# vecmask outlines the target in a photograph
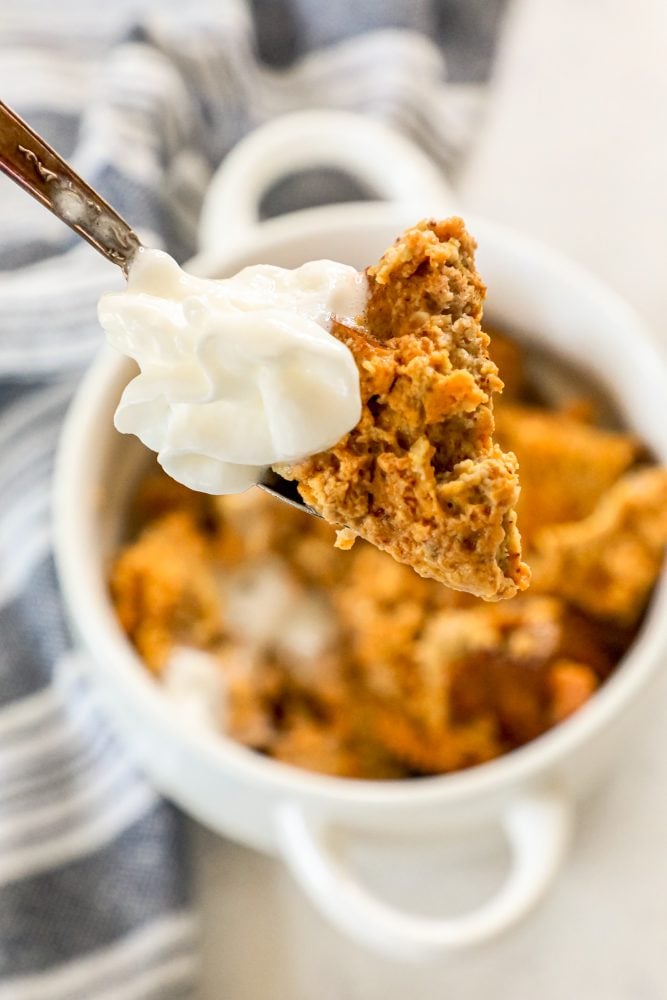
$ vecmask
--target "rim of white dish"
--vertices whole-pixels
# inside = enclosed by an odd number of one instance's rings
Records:
[[[661,656],[667,655],[667,574],[658,582],[639,634],[612,674],[590,701],[571,717],[525,745],[491,761],[461,771],[417,778],[389,780],[355,779],[321,775],[265,757],[241,745],[222,732],[193,727],[169,701],[123,633],[108,596],[102,569],[86,546],[86,528],[95,525],[95,497],[81,490],[82,471],[92,448],[100,419],[110,419],[118,397],[116,382],[126,359],[105,348],[85,377],[68,411],[57,452],[54,479],[54,544],[57,567],[70,619],[84,644],[117,685],[123,685],[145,714],[171,729],[176,739],[187,743],[213,765],[279,793],[297,794],[310,799],[329,799],[379,808],[414,807],[445,799],[453,803],[499,791],[529,779],[575,749],[614,720],[654,672]],[[565,280],[599,299],[605,310],[622,311],[633,348],[634,367],[650,381],[666,368],[633,310],[601,282],[557,252],[489,220],[473,220],[472,230],[513,244],[542,257],[550,269],[557,269]],[[298,214],[300,235],[328,229],[349,229],[351,219],[358,219],[360,210],[386,222],[389,210],[404,217],[406,205],[329,206]],[[265,242],[293,235],[293,215],[261,224]],[[196,271],[203,274],[202,263],[213,272],[223,255],[209,252],[195,259]],[[103,599],[91,599],[102,586]],[[234,256],[242,254],[244,246],[235,249]]]

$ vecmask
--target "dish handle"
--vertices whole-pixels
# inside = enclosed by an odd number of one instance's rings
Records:
[[[363,182],[384,200],[414,204],[417,212],[449,214],[456,213],[456,199],[441,171],[422,149],[398,131],[369,117],[349,112],[332,110],[308,110],[285,115],[259,127],[239,142],[227,156],[215,174],[205,196],[199,227],[199,251],[228,251],[251,235],[259,224],[259,209],[262,197],[272,185],[289,174],[317,167],[338,168]]]
[[[458,951],[490,941],[524,917],[538,902],[551,884],[561,865],[570,839],[573,814],[572,803],[564,794],[551,790],[521,794],[507,806],[501,816],[501,824],[510,847],[511,859],[508,876],[494,896],[476,909],[452,918],[433,918],[410,914],[380,899],[350,871],[342,856],[342,830],[329,821],[310,818],[299,804],[288,802],[279,807],[277,818],[278,839],[283,857],[297,882],[319,910],[344,933],[387,957],[420,960]]]

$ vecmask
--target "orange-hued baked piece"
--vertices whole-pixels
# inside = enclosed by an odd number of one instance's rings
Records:
[[[592,512],[596,504],[622,473],[636,461],[640,451],[639,442],[627,434],[617,433],[592,426],[565,413],[555,414],[542,408],[503,402],[496,412],[496,435],[501,446],[516,455],[521,469],[521,494],[517,509],[524,544],[529,546],[537,530],[544,525],[580,520]]]
[[[635,626],[645,607],[649,594],[660,569],[667,540],[667,470],[662,467],[647,467],[626,474],[613,484],[589,515],[581,520],[565,524],[546,525],[535,536],[536,581],[537,589],[556,594],[591,615],[627,626]]]
[[[339,545],[348,549],[357,534],[417,571],[420,575],[488,600],[513,596],[528,585],[529,570],[522,560],[515,510],[519,494],[517,460],[493,442],[492,395],[503,388],[496,366],[489,356],[489,339],[480,326],[485,288],[473,265],[475,244],[459,218],[437,222],[425,220],[403,234],[368,272],[368,303],[356,330],[334,323],[333,333],[350,347],[359,368],[363,412],[358,425],[330,449],[291,466],[278,466],[278,473],[296,482],[302,498],[328,521],[341,527]]]

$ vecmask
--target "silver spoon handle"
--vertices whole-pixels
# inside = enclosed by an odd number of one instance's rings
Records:
[[[41,138],[14,112],[0,101],[0,169],[113,263],[121,267],[126,275],[130,262],[141,244],[137,235],[123,218],[93,189]]]

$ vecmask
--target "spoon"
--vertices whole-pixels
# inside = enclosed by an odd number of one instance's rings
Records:
[[[128,223],[89,185],[35,132],[11,109],[0,100],[0,169],[111,262],[120,267],[126,277],[133,259],[142,246],[138,236]],[[302,500],[295,485],[267,469],[258,486],[275,497],[303,511],[320,516]]]

